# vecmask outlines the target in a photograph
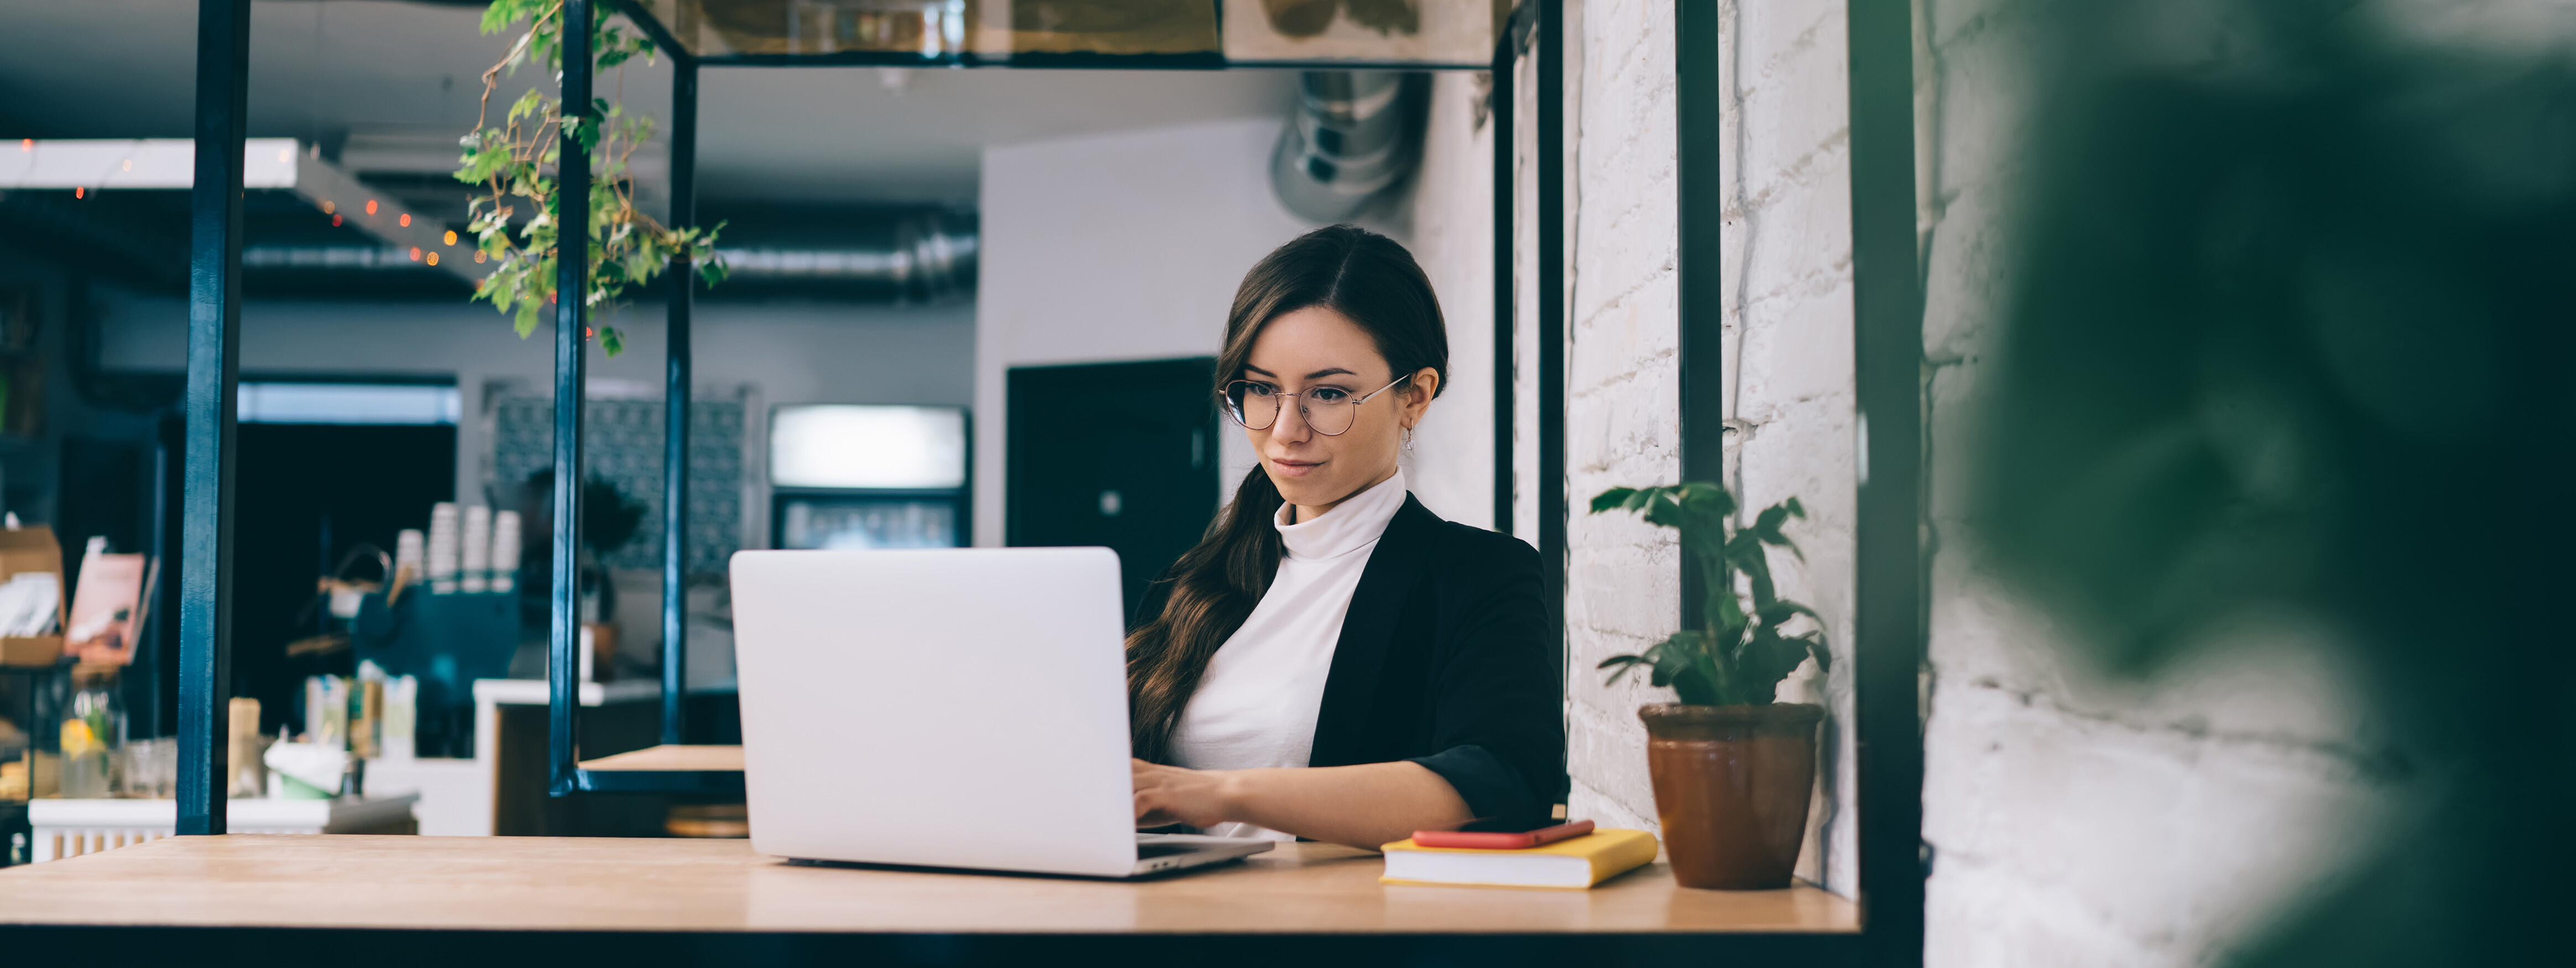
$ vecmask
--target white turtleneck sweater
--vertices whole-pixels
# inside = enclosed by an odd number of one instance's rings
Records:
[[[1173,742],[1178,765],[1194,769],[1307,767],[1322,697],[1349,604],[1376,543],[1407,497],[1404,478],[1402,472],[1348,499],[1314,520],[1291,525],[1294,506],[1283,505],[1275,522],[1286,552],[1267,591],[1243,624],[1215,653],[1177,728]],[[1287,841],[1291,836],[1242,823],[1223,823],[1206,832],[1221,836],[1254,836]]]

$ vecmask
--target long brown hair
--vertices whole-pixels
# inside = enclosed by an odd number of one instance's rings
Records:
[[[1161,613],[1135,630],[1127,639],[1133,755],[1152,762],[1170,762],[1172,736],[1214,653],[1246,620],[1275,575],[1283,545],[1272,523],[1284,500],[1263,467],[1255,466],[1196,546],[1180,557],[1161,581],[1168,593]],[[1443,377],[1433,393],[1446,386],[1447,345],[1443,318],[1429,280],[1407,250],[1391,239],[1348,224],[1310,231],[1269,254],[1245,275],[1231,306],[1213,390],[1241,377],[1254,341],[1272,319],[1304,308],[1328,307],[1360,326],[1398,377],[1430,368]]]

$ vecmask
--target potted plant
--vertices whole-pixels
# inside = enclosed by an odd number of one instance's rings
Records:
[[[1634,510],[1656,525],[1676,528],[1697,572],[1703,603],[1700,626],[1678,631],[1640,654],[1612,656],[1599,664],[1613,683],[1642,666],[1655,686],[1673,688],[1680,702],[1643,705],[1638,712],[1649,733],[1649,763],[1659,818],[1674,876],[1686,888],[1766,889],[1788,887],[1807,823],[1822,706],[1774,703],[1777,685],[1811,655],[1821,667],[1830,660],[1813,610],[1777,597],[1766,557],[1771,546],[1799,553],[1780,528],[1790,519],[1806,516],[1795,497],[1762,510],[1749,525],[1735,526],[1736,499],[1723,487],[1707,482],[1660,487],[1610,489],[1592,500],[1592,513]],[[1793,634],[1792,623],[1811,626]]]

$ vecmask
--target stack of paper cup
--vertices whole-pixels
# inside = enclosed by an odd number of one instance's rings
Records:
[[[427,540],[427,576],[432,593],[445,594],[456,592],[459,567],[461,528],[458,506],[452,502],[439,502],[433,505]]]
[[[461,537],[461,571],[459,583],[460,590],[467,593],[486,592],[490,568],[491,526],[489,507],[477,504],[463,508],[463,521]]]
[[[494,515],[489,553],[491,573],[490,590],[496,592],[510,592],[515,590],[515,579],[520,565],[522,549],[521,521],[516,511],[503,510]]]
[[[379,754],[381,758],[398,761],[408,761],[416,758],[417,680],[411,674],[387,679],[385,683],[383,716],[380,725]]]
[[[403,529],[398,532],[395,559],[395,575],[387,576],[388,588],[395,577],[407,571],[413,581],[420,581],[425,574],[425,540],[423,531],[415,529]]]

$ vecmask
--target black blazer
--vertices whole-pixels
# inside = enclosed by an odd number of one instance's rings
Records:
[[[1449,781],[1485,829],[1526,829],[1547,824],[1565,789],[1562,682],[1549,636],[1536,549],[1511,536],[1439,519],[1409,494],[1374,548],[1349,605],[1322,698],[1309,764],[1318,767],[1405,761],[1417,762]],[[1157,614],[1162,602],[1149,599],[1144,614]]]

